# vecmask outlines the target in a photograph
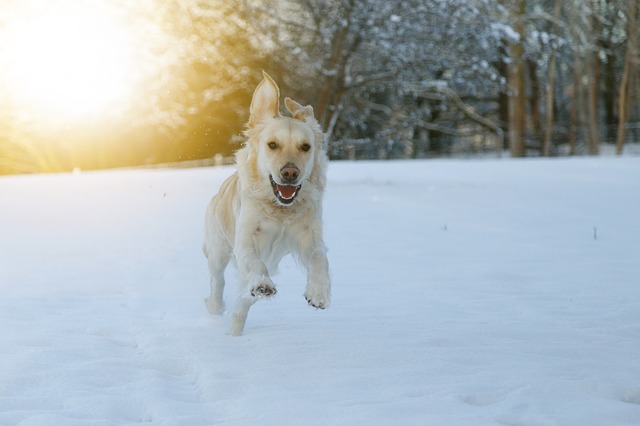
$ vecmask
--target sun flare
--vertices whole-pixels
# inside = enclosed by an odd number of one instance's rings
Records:
[[[133,88],[135,70],[130,33],[118,15],[116,7],[106,2],[66,1],[46,2],[16,1],[9,19],[0,31],[2,37],[0,82],[13,103],[28,109],[32,114],[38,116],[75,118],[105,112],[108,107],[114,107],[125,103]]]

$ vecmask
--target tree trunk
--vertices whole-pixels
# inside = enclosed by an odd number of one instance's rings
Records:
[[[578,16],[577,3],[572,1],[568,10],[569,16],[569,27],[571,30],[571,37],[574,44],[575,44],[573,58],[572,104],[570,118],[569,149],[569,156],[577,155],[578,134],[584,121],[583,108],[584,103],[582,77],[583,67],[581,55],[579,49],[579,37],[576,29],[578,26]]]
[[[550,148],[552,139],[554,120],[554,100],[555,92],[554,88],[555,84],[555,79],[556,57],[555,51],[552,51],[549,64],[547,88],[546,111],[546,120],[544,137],[542,149],[542,155],[546,157],[550,156]]]
[[[528,71],[528,80],[530,84],[531,93],[529,97],[529,106],[531,121],[531,125],[533,136],[539,141],[542,139],[542,124],[540,107],[541,101],[541,86],[537,71],[538,68],[536,60],[527,59],[526,63]]]
[[[577,154],[578,133],[580,131],[583,121],[583,113],[582,115],[583,105],[582,74],[581,69],[582,62],[579,54],[576,52],[574,56],[573,66],[574,70],[573,81],[573,87],[570,130],[569,141],[569,155],[573,156]]]
[[[498,101],[498,109],[499,125],[502,131],[503,139],[497,142],[496,149],[499,157],[502,152],[510,146],[509,141],[509,101],[510,97],[507,91],[501,90],[498,94],[497,103]],[[509,81],[509,65],[504,60],[500,59],[495,66],[501,78],[504,78],[504,81]],[[499,47],[499,58],[505,58],[508,56],[508,43],[506,40],[502,40]]]
[[[598,155],[599,153],[600,136],[599,131],[598,96],[599,70],[599,60],[597,52],[592,52],[589,56],[587,68],[588,84],[587,90],[588,98],[588,114],[589,118],[588,123],[589,127],[588,144],[588,155]]]
[[[550,156],[550,148],[552,140],[554,119],[555,80],[556,62],[556,51],[555,46],[552,46],[548,68],[547,86],[546,119],[544,138],[542,148],[542,155],[546,157]],[[557,22],[560,18],[561,8],[561,0],[555,0],[554,11],[554,15],[555,21],[552,27],[554,34],[557,30]]]
[[[345,11],[344,20],[345,24],[339,28],[333,33],[331,57],[323,65],[323,69],[325,81],[320,94],[316,109],[316,115],[323,131],[327,131],[332,121],[334,121],[334,115],[340,113],[336,108],[338,103],[342,98],[345,88],[345,68],[353,50],[353,46],[347,46],[349,36],[351,29],[351,15],[354,5],[350,3]]]
[[[525,144],[526,112],[525,76],[524,47],[523,42],[525,33],[524,20],[526,1],[518,0],[515,17],[516,21],[514,29],[520,36],[519,40],[511,44],[511,61],[509,73],[509,83],[511,91],[509,102],[509,144],[512,157],[524,157],[526,154]]]
[[[617,102],[616,96],[618,91],[617,80],[617,76],[618,66],[614,47],[610,41],[604,42],[602,48],[606,53],[606,64],[603,64],[602,70],[603,94],[603,106],[606,143],[615,140],[617,120],[616,116]]]
[[[623,74],[620,85],[619,94],[619,112],[616,145],[616,155],[622,155],[625,137],[625,126],[628,121],[630,111],[633,83],[632,81],[636,71],[636,64],[638,59],[637,44],[637,14],[638,8],[636,2],[631,2],[628,11],[628,30],[627,35],[628,37]]]
[[[626,131],[625,126],[628,120],[629,114],[629,108],[630,104],[629,99],[631,84],[629,83],[630,77],[630,53],[627,47],[627,51],[625,55],[625,64],[619,90],[618,118],[618,122],[616,144],[616,154],[620,156],[623,152],[624,143],[626,135]]]

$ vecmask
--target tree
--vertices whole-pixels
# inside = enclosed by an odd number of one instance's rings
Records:
[[[626,132],[625,125],[628,122],[634,83],[637,78],[637,65],[639,61],[638,46],[638,35],[639,37],[638,24],[640,9],[636,2],[630,2],[627,6],[626,10],[627,22],[627,45],[625,55],[624,68],[619,90],[619,103],[618,110],[619,118],[617,131],[616,152],[618,155],[622,154]]]
[[[510,3],[509,7],[511,18],[513,22],[514,37],[509,40],[509,50],[510,58],[508,72],[508,79],[510,90],[508,115],[509,141],[509,148],[513,157],[523,157],[526,153],[526,90],[525,67],[525,30],[526,0],[518,0]]]
[[[547,91],[546,114],[545,130],[542,151],[542,156],[549,156],[551,147],[554,124],[554,112],[555,90],[556,62],[557,41],[551,48],[547,77]],[[561,0],[555,0],[554,7],[552,30],[552,33],[556,34],[561,14]]]
[[[636,0],[410,0],[399,2],[375,0],[192,0],[127,2],[115,0],[135,37],[131,46],[139,65],[133,77],[138,87],[134,101],[102,117],[48,129],[26,119],[9,97],[0,98],[0,171],[68,170],[73,167],[96,168],[206,158],[218,153],[229,155],[237,148],[252,92],[265,69],[278,81],[284,93],[313,106],[326,134],[332,158],[412,158],[447,155],[456,149],[468,151],[495,149],[499,156],[506,143],[513,156],[560,154],[568,143],[568,154],[597,153],[601,144],[616,141],[620,153],[631,120],[637,120],[638,78],[638,5]],[[0,12],[0,31],[12,15]],[[11,0],[0,6],[3,12],[21,1]]]
[[[490,39],[493,35],[489,19],[492,3],[485,1],[420,1],[390,2],[378,0],[272,0],[268,2],[247,0],[237,0],[232,6],[243,20],[247,20],[256,41],[271,66],[277,69],[275,76],[285,83],[285,87],[315,105],[316,113],[332,144],[347,140],[374,140],[386,146],[394,146],[394,135],[415,135],[415,123],[430,123],[431,127],[457,134],[457,127],[461,121],[473,121],[482,129],[497,130],[497,125],[488,125],[488,120],[475,120],[479,115],[470,113],[474,108],[460,108],[467,93],[497,92],[502,83],[497,73],[490,64],[494,62]],[[411,156],[412,144],[401,150]]]

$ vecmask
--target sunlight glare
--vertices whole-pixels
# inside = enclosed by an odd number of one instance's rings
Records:
[[[35,115],[61,115],[70,119],[105,112],[108,107],[114,107],[125,103],[132,90],[135,70],[132,49],[132,41],[127,27],[119,20],[114,6],[105,2],[56,1],[49,3],[30,4],[26,2],[15,3],[13,17],[8,24],[0,33],[3,39],[3,62],[2,81],[13,102],[27,108]]]

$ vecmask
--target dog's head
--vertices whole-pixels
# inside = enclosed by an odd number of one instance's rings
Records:
[[[285,206],[292,205],[305,183],[312,175],[316,161],[322,150],[322,136],[311,106],[303,106],[287,97],[285,101],[285,107],[293,117],[282,117],[279,112],[279,88],[270,76],[263,72],[264,77],[255,90],[250,107],[250,118],[246,132],[251,153],[250,173],[253,179],[270,185],[275,201],[278,205]]]

